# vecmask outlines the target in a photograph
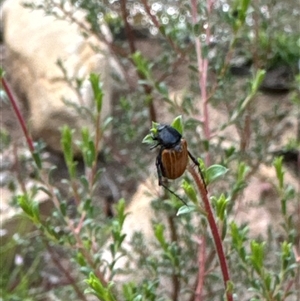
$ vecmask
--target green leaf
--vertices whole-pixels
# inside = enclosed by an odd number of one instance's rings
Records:
[[[26,195],[20,195],[22,196],[18,196],[17,199],[19,205],[22,209],[28,216],[28,217],[33,218],[33,214],[31,208],[30,203]]]
[[[151,133],[145,136],[142,142],[142,143],[149,144],[153,144],[154,142],[153,138],[155,135],[156,137],[158,133],[157,129],[160,125],[161,124],[152,121],[152,128],[150,130]]]
[[[99,300],[108,301],[115,301],[117,300],[112,291],[113,291],[113,285],[115,285],[111,282],[106,286],[104,286],[99,279],[95,274],[91,272],[89,275],[89,278],[84,281],[91,287],[87,289],[83,292],[86,294],[92,294],[98,297]]]
[[[100,75],[98,74],[91,73],[89,78],[92,88],[96,105],[97,111],[98,113],[101,112],[102,106],[103,96],[104,94],[102,88],[102,84],[100,80]]]
[[[225,154],[226,158],[230,158],[235,152],[236,150],[234,146],[232,146],[226,149],[225,150]]]
[[[62,134],[61,143],[65,160],[65,161],[67,165],[70,178],[75,178],[76,174],[76,162],[74,162],[73,147],[73,142],[72,144],[74,130],[71,130],[66,124],[62,129]]]
[[[32,201],[32,211],[34,218],[34,220],[36,223],[40,221],[40,217],[39,204],[37,201]]]
[[[81,252],[77,252],[76,256],[75,258],[77,263],[81,266],[85,266],[87,265],[86,260],[84,256]]]
[[[176,216],[180,216],[181,215],[186,214],[197,211],[196,208],[197,207],[193,205],[189,206],[185,205],[181,207],[180,207],[176,215]]]
[[[81,149],[85,164],[90,168],[97,159],[96,148],[92,138],[90,134],[88,129],[85,127],[83,127],[81,131],[82,137],[82,142],[79,143]]]
[[[42,163],[39,151],[35,150],[33,153],[33,158],[38,168],[38,169],[42,169]]]
[[[264,70],[259,69],[256,74],[255,77],[252,82],[251,89],[251,94],[255,94],[258,90],[261,84],[265,77],[266,71]]]
[[[192,71],[198,74],[198,70],[197,67],[196,67],[193,65],[189,65],[188,68]]]
[[[165,26],[161,25],[159,28],[159,30],[161,33],[161,34],[165,36],[166,34],[165,30]]]
[[[273,164],[275,168],[276,172],[276,175],[279,182],[279,188],[282,189],[283,189],[284,185],[284,172],[282,166],[283,157],[282,156],[274,159]]]
[[[158,82],[160,83],[155,83],[155,87],[158,91],[161,94],[166,98],[168,98],[169,92],[168,94],[168,89],[165,83],[163,82]]]
[[[112,122],[113,121],[113,117],[107,117],[104,121],[102,125],[102,130],[105,131],[109,126]]]
[[[219,198],[214,200],[215,205],[216,209],[216,213],[218,218],[223,222],[226,216],[226,209],[229,202],[229,199],[224,196],[226,195],[222,194]]]
[[[153,138],[152,134],[147,134],[149,135],[146,135],[142,141],[142,143],[149,144],[153,144],[154,140],[153,142]]]
[[[31,220],[34,224],[40,224],[40,218],[39,203],[36,201],[32,200],[26,195],[20,195],[22,196],[18,196],[17,200],[19,205],[25,213]]]
[[[211,183],[227,173],[228,169],[225,167],[221,165],[213,165],[208,168],[207,167],[206,174],[206,181],[207,185]]]
[[[200,23],[196,23],[193,27],[193,34],[197,37],[199,37],[201,33],[202,29],[202,27]]]
[[[232,292],[234,292],[234,288],[235,286],[233,282],[231,281],[227,281],[226,286],[226,292],[234,293]]]
[[[251,255],[249,257],[251,263],[256,272],[260,275],[262,275],[264,266],[263,264],[264,258],[264,254],[265,242],[261,242],[261,243],[258,242],[253,240],[250,244],[251,251]]]
[[[247,174],[250,169],[249,166],[247,166],[244,162],[240,162],[238,168],[237,178],[237,182],[244,182],[245,180],[245,178]]]
[[[195,190],[192,185],[185,180],[184,180],[182,184],[182,188],[183,188],[186,194],[192,201],[192,202],[196,204],[197,202],[197,195]]]
[[[246,250],[244,244],[248,239],[248,235],[249,229],[247,226],[242,227],[238,227],[236,223],[234,222],[233,221],[230,225],[230,233],[232,240],[232,245],[237,251],[239,255],[241,260],[245,263],[246,261]]]
[[[0,77],[2,80],[3,76],[4,78],[5,72],[1,67],[0,70]]]
[[[152,129],[157,129],[160,125],[161,124],[153,121],[152,122]]]
[[[121,198],[117,204],[116,204],[115,208],[117,217],[121,228],[122,228],[125,220],[127,216],[127,214],[125,212],[125,201],[122,197],[122,200]]]
[[[293,253],[292,244],[285,241],[281,244],[281,256],[282,270],[285,271],[289,268],[289,263],[292,257],[292,251]]]
[[[141,52],[138,51],[131,55],[131,57],[132,59],[136,68],[140,74],[145,78],[142,79],[146,79],[148,80],[150,79],[152,64],[151,64],[142,56]],[[146,84],[148,83],[143,83]]]
[[[63,202],[61,202],[60,205],[60,210],[61,214],[65,217],[67,213],[67,205],[65,201]]]
[[[66,124],[62,129],[62,134],[61,143],[63,148],[64,154],[66,161],[72,161],[73,157],[72,146],[72,140],[73,132]]]
[[[182,136],[183,132],[183,122],[182,115],[177,116],[173,121],[172,120],[171,126],[177,130]]]
[[[155,225],[154,226],[154,233],[156,238],[164,250],[168,249],[167,248],[167,243],[164,236],[164,231],[165,229],[163,225],[161,224],[157,224]]]

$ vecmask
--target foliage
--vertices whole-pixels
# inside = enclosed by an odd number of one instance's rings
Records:
[[[37,184],[27,189],[23,177],[17,177],[15,185],[23,188],[21,193],[15,193],[11,205],[22,209],[22,220],[30,221],[31,232],[19,232],[1,246],[1,257],[15,252],[14,263],[5,265],[1,272],[2,300],[43,300],[51,293],[59,300],[88,300],[92,294],[97,300],[111,301],[116,300],[242,300],[294,301],[300,299],[299,234],[299,187],[288,186],[282,157],[275,157],[270,145],[274,145],[281,132],[277,125],[286,116],[299,116],[300,90],[297,84],[291,96],[290,109],[286,110],[277,105],[270,104],[268,110],[261,112],[257,110],[259,89],[268,68],[283,62],[293,67],[297,59],[297,40],[288,35],[291,25],[286,29],[281,23],[292,15],[293,5],[263,0],[259,4],[251,0],[233,1],[140,1],[71,1],[73,9],[68,9],[66,1],[48,0],[38,5],[26,4],[31,7],[73,22],[72,13],[81,8],[86,12],[86,23],[79,23],[85,36],[93,34],[99,39],[106,40],[99,27],[99,22],[108,21],[111,28],[119,34],[122,27],[125,33],[122,41],[106,41],[124,68],[128,85],[133,89],[120,98],[114,113],[119,117],[105,121],[100,119],[104,92],[99,75],[91,74],[90,81],[94,98],[94,109],[87,113],[94,123],[95,136],[83,127],[81,141],[74,141],[72,130],[67,126],[61,129],[61,143],[68,175],[64,182],[69,188],[69,195],[64,195],[51,175],[58,166],[48,167],[43,160],[43,150],[33,143],[21,114],[16,115],[22,127],[32,157],[24,159],[25,171],[34,175]],[[140,143],[147,132],[152,121],[151,132],[155,133],[158,123],[168,122],[185,136],[192,153],[196,152],[208,186],[209,199],[193,175],[193,168],[189,166],[192,177],[184,176],[182,197],[189,205],[184,207],[174,195],[151,196],[155,217],[152,224],[152,241],[139,232],[131,236],[123,231],[128,215],[124,198],[114,205],[115,216],[108,218],[95,201],[97,183],[106,173],[98,165],[99,146],[109,123],[113,125],[111,144],[106,146],[104,152],[108,160],[113,160],[113,153],[126,155],[128,166],[124,178],[139,181],[149,175],[149,165],[154,163],[155,155]],[[265,165],[271,165],[276,175],[274,204],[280,211],[280,229],[271,227],[265,236],[251,237],[251,225],[237,223],[236,217],[239,213],[237,203],[242,201],[245,190],[252,177]],[[149,58],[139,48],[133,29],[142,25],[150,28],[148,39],[159,40],[159,52]],[[49,293],[43,283],[42,271],[47,260],[46,256],[66,280],[65,285],[50,285]],[[235,56],[241,53],[253,62],[247,79],[239,81],[230,72]],[[44,217],[35,196],[41,191],[47,194],[53,206],[52,213]],[[210,113],[212,109],[225,111],[227,119],[212,126]],[[85,169],[83,176],[78,173],[78,162],[73,155],[74,144],[80,148]],[[6,132],[1,130],[1,152],[9,146],[10,140]],[[14,104],[1,70],[2,85],[17,113],[18,109]],[[293,141],[286,143],[299,150],[300,141],[295,132]],[[177,71],[183,78],[176,87],[172,86],[172,80],[176,81]],[[143,141],[151,144],[151,133]],[[235,134],[236,142],[225,130]],[[160,120],[164,114],[171,117],[167,120]],[[171,91],[180,92],[174,99]],[[184,76],[179,72],[183,65],[185,70]],[[278,14],[278,19],[269,17],[274,13]],[[137,83],[133,86],[129,73]],[[173,189],[178,188],[174,182]]]

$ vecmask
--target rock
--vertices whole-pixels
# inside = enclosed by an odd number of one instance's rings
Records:
[[[292,84],[294,79],[293,71],[292,68],[286,65],[279,65],[281,66],[276,66],[271,68],[267,71],[266,75],[260,87],[261,90],[268,93],[285,93],[289,92],[292,88]]]
[[[232,75],[237,76],[247,76],[251,75],[251,73],[250,69],[252,64],[252,60],[243,55],[236,54],[232,59],[230,62],[230,71]]]
[[[22,0],[6,0],[2,8],[2,20],[5,48],[6,46],[5,70],[12,88],[19,100],[26,103],[29,110],[30,126],[34,138],[44,140],[49,147],[56,151],[61,151],[60,142],[60,128],[66,124],[75,131],[74,138],[80,139],[80,128],[84,126],[92,130],[93,124],[90,116],[80,115],[74,107],[84,106],[89,108],[93,108],[93,94],[87,78],[91,72],[99,74],[103,83],[104,95],[102,111],[102,120],[111,114],[111,104],[113,84],[111,74],[114,70],[120,74],[120,69],[117,63],[110,57],[108,45],[92,36],[84,38],[78,25],[64,20],[58,20],[53,16],[47,15],[41,10],[34,10],[21,6]],[[62,69],[57,64],[58,59],[62,61],[68,77],[72,79],[75,86],[76,78],[82,79],[83,83],[79,95],[71,85],[66,82]],[[77,10],[73,17],[80,22],[84,22],[84,13]],[[66,105],[63,99],[73,103],[72,106]]]

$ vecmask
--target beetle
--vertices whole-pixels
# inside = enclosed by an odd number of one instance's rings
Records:
[[[195,158],[189,151],[188,149],[186,140],[182,138],[182,136],[176,129],[169,125],[163,124],[159,124],[156,132],[152,134],[152,139],[158,142],[150,148],[152,149],[160,146],[160,149],[156,159],[156,165],[158,177],[158,182],[159,186],[162,186],[178,198],[185,204],[186,204],[179,196],[168,188],[163,182],[163,177],[169,179],[176,179],[180,177],[184,172],[188,164],[189,157],[198,168],[203,182],[206,189],[206,186],[199,162]]]

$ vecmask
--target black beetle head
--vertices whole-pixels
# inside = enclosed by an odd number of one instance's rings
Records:
[[[155,146],[151,147],[154,148],[160,145],[161,146],[167,149],[170,149],[174,147],[180,142],[182,137],[181,135],[176,129],[169,125],[159,125],[157,129],[157,134],[153,136],[153,140],[157,140],[158,142]]]

